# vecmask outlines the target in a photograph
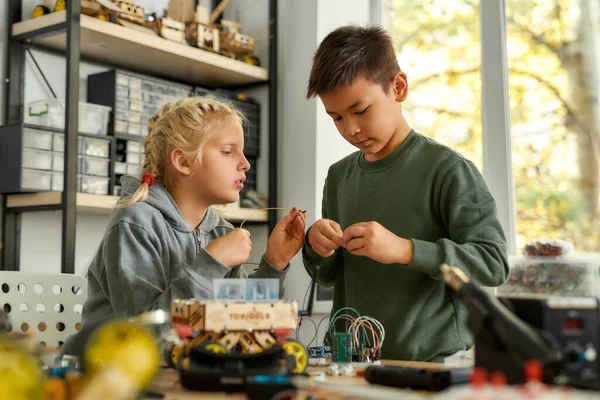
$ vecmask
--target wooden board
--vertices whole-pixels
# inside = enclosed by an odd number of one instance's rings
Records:
[[[268,330],[274,328],[283,328],[296,329],[298,318],[298,303],[295,301],[278,301],[273,303],[267,302],[263,303],[257,302],[252,303],[218,302],[208,303],[204,305],[204,313],[203,317],[196,326],[203,326],[205,331],[217,332],[221,332],[225,330],[234,331],[246,331],[250,328],[254,330]]]
[[[173,79],[191,84],[214,86],[231,86],[268,81],[268,69],[252,65],[184,44],[173,42],[160,37],[100,20],[86,15],[81,15],[81,52],[84,57],[141,72]],[[13,24],[13,37],[46,27],[65,22],[66,18],[66,10],[41,17]],[[62,50],[66,47],[66,33],[62,33],[33,39],[34,42],[46,47]]]
[[[118,196],[88,194],[84,193],[77,193],[76,201],[77,205],[77,210],[84,213],[93,214],[110,215],[118,199]],[[13,208],[28,207],[50,205],[56,205],[61,203],[62,192],[40,192],[40,193],[9,195],[7,197],[7,208]],[[258,211],[254,209],[240,208],[228,208],[223,211],[219,212],[224,218],[233,223],[238,223],[248,218],[248,221],[257,222],[264,222],[268,221],[268,216],[267,211]]]

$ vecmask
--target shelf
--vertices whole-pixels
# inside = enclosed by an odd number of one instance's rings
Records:
[[[80,47],[82,56],[94,60],[137,71],[173,79],[191,84],[205,85],[210,87],[219,86],[234,86],[268,81],[268,70],[191,46],[167,40],[158,36],[97,19],[86,15],[81,15],[81,42]],[[54,25],[64,25],[66,18],[66,10],[13,24],[13,38],[27,37],[31,32],[47,30]],[[66,34],[64,30],[55,34],[46,33],[30,39],[34,42],[44,47],[62,50],[66,49]]]
[[[7,208],[9,212],[11,209],[40,208],[46,206],[58,206],[61,202],[62,192],[40,192],[40,193],[9,195],[7,197]],[[118,196],[101,195],[97,195],[82,193],[77,193],[76,204],[79,212],[91,214],[110,215],[111,212],[118,199]],[[267,211],[258,211],[254,209],[240,208],[224,208],[219,210],[220,214],[226,219],[233,223],[240,222],[248,218],[248,222],[268,222],[268,216]]]

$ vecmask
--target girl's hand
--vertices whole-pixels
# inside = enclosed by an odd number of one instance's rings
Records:
[[[282,270],[286,268],[290,261],[298,252],[301,249],[304,242],[305,216],[302,211],[294,207],[283,219],[278,222],[269,238],[265,255],[266,260],[277,269]]]
[[[240,265],[248,261],[252,250],[252,243],[250,237],[250,232],[244,229],[237,228],[223,236],[213,240],[206,246],[205,250],[214,258],[222,264],[229,267]]]

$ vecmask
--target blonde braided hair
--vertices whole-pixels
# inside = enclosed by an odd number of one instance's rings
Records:
[[[213,134],[225,124],[235,122],[242,124],[245,120],[243,114],[230,102],[210,96],[203,97],[192,97],[165,103],[159,107],[159,111],[148,120],[148,134],[144,139],[144,162],[141,173],[143,177],[149,175],[158,179],[168,188],[174,183],[174,178],[170,163],[169,154],[175,149],[180,149],[193,166],[201,160],[201,153],[204,146]],[[142,184],[130,197],[119,202],[116,207],[123,208],[146,199],[148,195],[150,185],[142,178]]]

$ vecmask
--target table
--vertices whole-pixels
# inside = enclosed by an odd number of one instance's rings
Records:
[[[390,399],[400,399],[421,400],[425,399],[464,400],[517,400],[534,398],[538,400],[548,399],[575,400],[600,399],[600,392],[586,392],[559,388],[541,387],[526,388],[519,386],[495,389],[490,386],[477,389],[467,385],[457,386],[439,393],[428,393],[371,385],[362,377],[350,376],[326,376],[324,381],[315,381],[315,389],[319,394],[328,393],[319,398],[344,400],[367,399],[385,400]],[[226,399],[243,400],[247,398],[244,394],[236,394],[197,392],[187,391],[180,386],[178,374],[174,369],[162,368],[153,381],[150,390],[164,395],[163,400],[217,400]],[[394,365],[430,369],[444,369],[444,364],[400,361],[383,361],[383,365]],[[300,388],[296,400],[306,399],[307,391]],[[309,367],[309,371],[326,370],[326,365],[317,367]],[[155,397],[144,397],[143,400],[157,399]]]
[[[210,392],[194,392],[188,391],[180,386],[178,373],[174,370],[169,368],[161,368],[151,385],[149,389],[153,392],[164,394],[163,400],[208,400],[231,399],[246,399],[245,394],[208,393]],[[364,378],[355,376],[326,376],[324,382],[330,384],[348,387],[348,385],[358,385],[365,386],[369,384]],[[445,364],[403,361],[381,361],[385,365],[395,365],[419,368],[434,369],[443,369]],[[328,365],[321,365],[323,366],[309,367],[309,371],[325,371]],[[404,394],[408,391],[398,389],[385,389],[399,394]],[[149,400],[153,397],[145,397],[144,400]],[[356,370],[364,369],[364,367],[357,367]],[[423,398],[421,393],[418,398]]]

